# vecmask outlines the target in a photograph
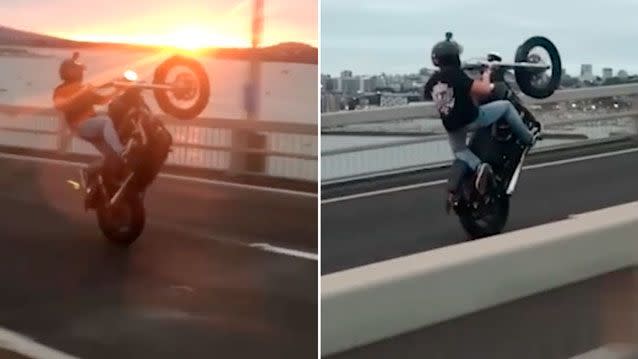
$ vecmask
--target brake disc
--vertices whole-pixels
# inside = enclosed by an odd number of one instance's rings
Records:
[[[186,72],[182,72],[177,75],[174,83],[173,84],[174,87],[173,92],[175,96],[178,100],[191,100],[195,98],[197,94],[197,90],[196,83],[197,85],[197,80],[193,74]]]

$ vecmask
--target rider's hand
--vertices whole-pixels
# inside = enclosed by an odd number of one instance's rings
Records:
[[[113,83],[112,82],[109,82],[102,84],[97,87],[97,89],[107,89],[113,87]]]
[[[113,83],[113,86],[118,89],[128,89],[132,84],[132,83],[126,80],[121,80]]]
[[[481,80],[484,82],[491,82],[492,67],[490,66],[488,66],[483,72],[481,75]]]

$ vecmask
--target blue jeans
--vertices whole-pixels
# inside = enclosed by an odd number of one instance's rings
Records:
[[[448,132],[449,142],[455,158],[461,160],[467,164],[474,172],[482,162],[467,146],[467,133],[491,125],[501,118],[505,119],[511,128],[514,135],[518,137],[521,142],[526,145],[531,145],[533,142],[533,135],[524,123],[513,105],[509,101],[503,100],[488,103],[479,107],[479,112],[476,119],[464,127],[453,132]]]
[[[111,118],[105,115],[100,115],[88,119],[78,124],[75,129],[78,136],[94,145],[96,148],[107,160],[112,159],[121,158],[121,155],[124,150],[124,146],[121,142],[112,122]]]

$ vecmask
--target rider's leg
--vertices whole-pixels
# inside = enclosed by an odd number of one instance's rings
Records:
[[[454,157],[466,163],[470,169],[476,173],[475,182],[475,188],[482,194],[484,194],[492,175],[491,167],[486,163],[482,163],[480,159],[467,147],[467,128],[463,128],[453,132],[448,132],[448,138]]]
[[[488,103],[479,107],[479,114],[476,120],[469,125],[470,128],[474,130],[480,128],[490,126],[500,118],[504,118],[512,129],[512,131],[522,143],[528,146],[534,145],[535,137],[527,127],[511,102],[505,100],[501,100]]]
[[[114,155],[120,157],[124,154],[125,147],[121,142],[111,119],[107,116],[97,116],[88,119],[78,125],[77,130],[79,136],[84,139],[92,143],[106,156]],[[101,144],[105,144],[107,146],[101,146]]]

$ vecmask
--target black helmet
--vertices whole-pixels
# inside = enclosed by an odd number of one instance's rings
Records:
[[[446,39],[443,41],[439,42],[432,47],[431,57],[433,64],[438,67],[447,66],[460,66],[460,55],[462,52],[462,46],[456,42],[452,40],[452,33],[448,31],[445,35]]]
[[[61,64],[59,68],[59,75],[62,80],[66,82],[75,82],[82,81],[83,77],[83,73],[85,69],[85,65],[82,64],[79,60],[79,53],[75,51],[71,59],[65,59]]]

